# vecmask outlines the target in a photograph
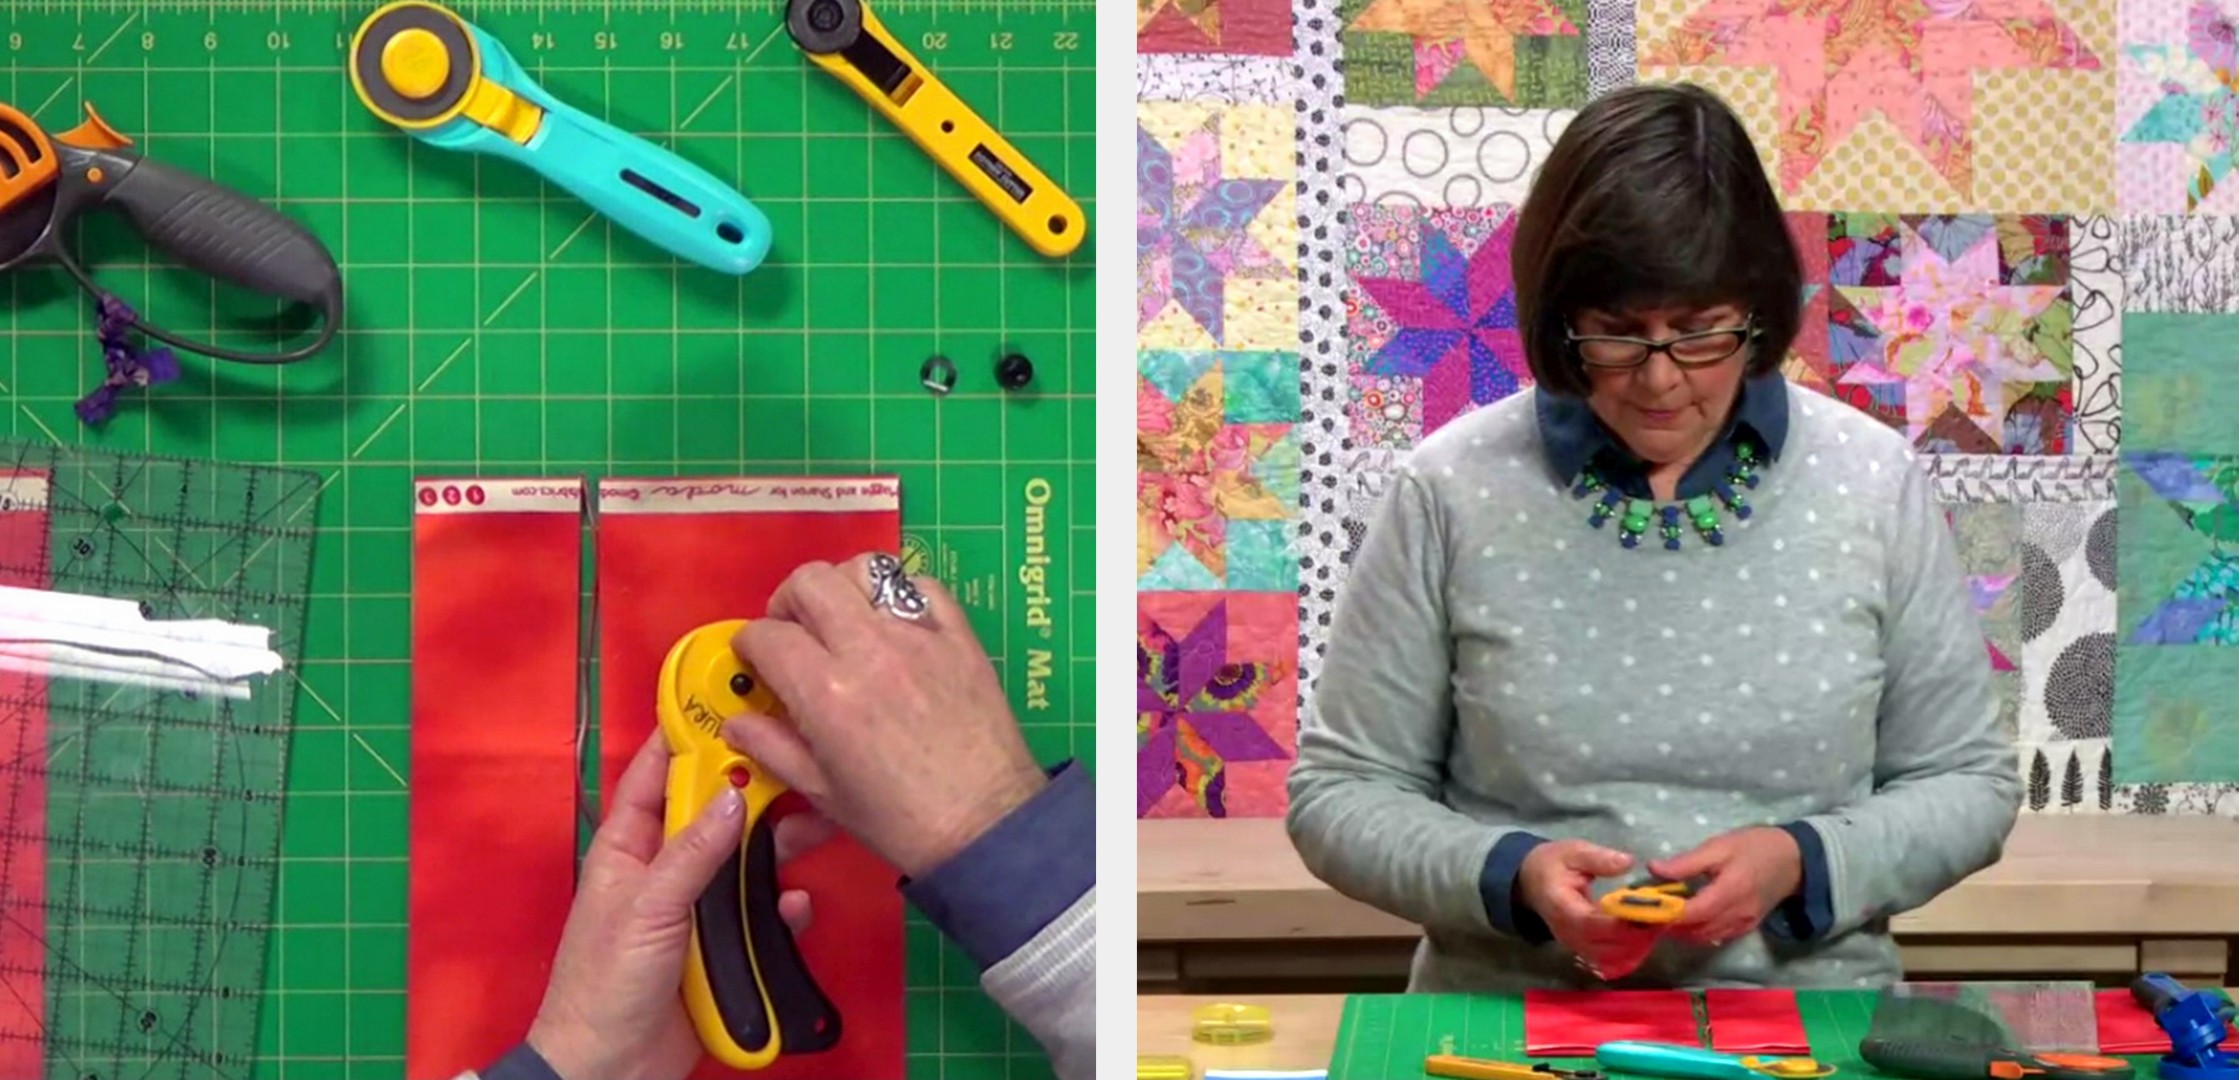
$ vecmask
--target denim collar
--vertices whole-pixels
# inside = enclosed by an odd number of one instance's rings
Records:
[[[1590,463],[1596,464],[1606,482],[1633,497],[1648,498],[1644,465],[1609,432],[1583,399],[1553,394],[1540,387],[1533,390],[1542,444],[1550,467],[1568,484]],[[1682,500],[1709,491],[1713,483],[1725,476],[1734,459],[1737,440],[1751,438],[1764,459],[1776,460],[1782,451],[1789,422],[1788,389],[1785,377],[1776,369],[1745,381],[1723,432],[1681,479],[1675,494]]]

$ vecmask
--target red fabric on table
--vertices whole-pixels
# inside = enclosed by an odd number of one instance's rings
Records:
[[[1679,1044],[1692,1047],[1701,1046],[1691,995],[1679,990],[1565,991],[1527,990],[1525,997],[1525,1053],[1530,1056],[1557,1057],[1588,1057],[1603,1042],[1630,1040]]]
[[[1809,1042],[1793,990],[1763,989],[1709,989],[1704,994],[1712,1049],[1723,1053],[1803,1055],[1810,1052]]]
[[[405,1072],[409,1080],[441,1080],[490,1065],[525,1034],[540,1003],[574,892],[579,776],[576,737],[582,593],[583,481],[571,479],[417,481],[412,592],[409,901]],[[499,910],[492,907],[493,888],[505,897]]]
[[[2154,1019],[2152,1013],[2133,999],[2128,988],[2098,990],[2094,997],[2101,1054],[2167,1054],[2173,1046],[2167,1034]],[[2239,1026],[2232,1026],[2226,1043],[2239,1039]]]
[[[811,561],[841,562],[868,551],[900,552],[900,493],[893,477],[609,479],[599,484],[596,545],[601,696],[600,744],[604,806],[629,759],[653,732],[658,670],[677,639],[707,622],[760,617],[776,588],[799,566]],[[903,908],[896,870],[843,836],[783,868],[783,887],[808,890],[815,912],[810,928],[797,939],[803,960],[840,1015],[842,1034],[836,1046],[822,1053],[780,1057],[771,1067],[747,1073],[704,1059],[695,1078],[751,1077],[755,1080],[903,1080],[906,1044]]]
[[[0,972],[11,992],[0,996],[0,1077],[45,1075],[44,911],[46,902],[47,718],[45,676],[0,670],[0,753],[6,756],[6,794],[0,812],[0,850]],[[44,472],[0,473],[0,572],[0,586],[49,589],[48,476]]]

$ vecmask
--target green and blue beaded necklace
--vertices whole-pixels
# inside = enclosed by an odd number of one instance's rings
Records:
[[[1760,461],[1754,446],[1746,439],[1736,440],[1735,458],[1723,478],[1713,484],[1712,491],[1676,503],[1660,505],[1652,499],[1630,497],[1608,483],[1589,462],[1572,488],[1572,495],[1580,499],[1601,491],[1587,520],[1597,530],[1614,518],[1619,522],[1618,535],[1623,548],[1637,548],[1652,526],[1666,550],[1679,551],[1686,524],[1691,526],[1711,547],[1724,544],[1723,512],[1731,512],[1737,520],[1748,520],[1753,510],[1739,488],[1755,489],[1760,481]]]

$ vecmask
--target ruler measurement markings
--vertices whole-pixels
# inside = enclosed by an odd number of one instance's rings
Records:
[[[50,1032],[49,1046],[76,1069],[80,1058],[105,1059],[111,1072],[133,1063],[176,1062],[180,1076],[222,1076],[252,1059],[254,1030],[225,1031],[221,1002],[259,993],[259,986],[226,973],[225,957],[238,956],[259,972],[262,939],[272,925],[266,914],[239,909],[251,884],[268,880],[278,868],[278,787],[285,774],[287,701],[269,692],[241,701],[196,702],[176,693],[152,693],[141,706],[116,706],[125,689],[56,681],[49,721],[76,748],[75,789],[62,798],[74,812],[67,835],[48,833],[46,840],[73,854],[65,892],[45,904],[79,948],[56,957],[57,1003],[74,998],[80,1022]],[[115,456],[104,473],[82,463],[46,468],[51,480],[49,550],[55,537],[99,538],[99,553],[75,551],[50,584],[60,590],[156,599],[187,617],[271,618],[287,649],[295,645],[305,601],[257,573],[262,589],[200,589],[184,581],[220,558],[241,558],[254,537],[300,580],[309,563],[289,557],[309,548],[312,533],[306,528],[257,528],[292,503],[317,498],[317,476],[246,467],[210,473],[188,461],[138,462]],[[98,766],[87,740],[124,715],[137,722],[145,774],[119,775]],[[154,817],[197,798],[207,807],[198,850],[157,840]],[[180,868],[201,877],[190,915],[157,909],[156,879],[172,880]],[[156,970],[152,941],[158,927],[191,940],[186,971]],[[86,886],[92,874],[119,868],[137,869],[124,898],[98,900]],[[85,1029],[95,1000],[115,1000],[115,1030],[105,1037]],[[162,766],[173,758],[206,770],[207,786],[175,782]],[[195,1037],[197,1013],[208,1008],[215,1040],[232,1034],[232,1047],[212,1048]],[[89,936],[125,943],[120,954],[85,954]],[[99,486],[103,510],[115,504],[128,513],[107,516],[78,493]],[[172,496],[169,512],[129,513],[162,493]],[[255,744],[270,748],[257,758],[271,773],[253,776],[251,759],[239,751]],[[8,772],[69,779],[21,759]],[[15,455],[19,470],[35,471],[26,447]],[[207,763],[171,746],[208,748]],[[268,499],[269,479],[295,477]],[[238,509],[230,518],[211,520],[221,503]],[[241,832],[234,837],[225,825],[238,810]],[[147,556],[157,546],[170,548],[169,558]],[[182,985],[180,974],[205,980]],[[22,708],[28,696],[6,702]]]

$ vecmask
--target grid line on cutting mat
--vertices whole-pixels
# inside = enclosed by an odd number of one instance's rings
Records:
[[[267,199],[320,234],[343,265],[350,320],[325,355],[276,372],[184,356],[181,381],[132,395],[105,429],[83,430],[70,410],[100,369],[86,309],[57,273],[10,277],[5,429],[22,437],[303,468],[319,477],[320,517],[256,1077],[392,1077],[402,1075],[411,478],[428,474],[642,475],[890,472],[902,478],[906,554],[957,592],[994,657],[1038,756],[1092,758],[1093,284],[1089,246],[1064,262],[1034,257],[882,118],[800,57],[763,0],[463,3],[456,10],[498,37],[552,93],[732,178],[771,215],[778,241],[765,268],[736,281],[673,262],[513,165],[425,148],[374,120],[349,92],[341,45],[373,4],[326,0],[0,0],[9,100],[53,131],[75,125],[87,100],[148,155]],[[1094,214],[1093,4],[1085,0],[872,0],[892,30]],[[913,915],[907,931],[911,1077],[1047,1076],[1037,1049],[980,993],[971,964]],[[174,268],[113,222],[88,220],[74,240],[97,279],[173,330],[252,348],[270,341],[230,329],[233,314],[268,311]],[[1027,622],[1028,503],[1044,486],[1051,623]],[[1022,396],[997,389],[992,364],[1006,347],[1032,357],[1036,386]],[[946,399],[922,391],[917,369],[935,351],[954,358],[961,379]]]

